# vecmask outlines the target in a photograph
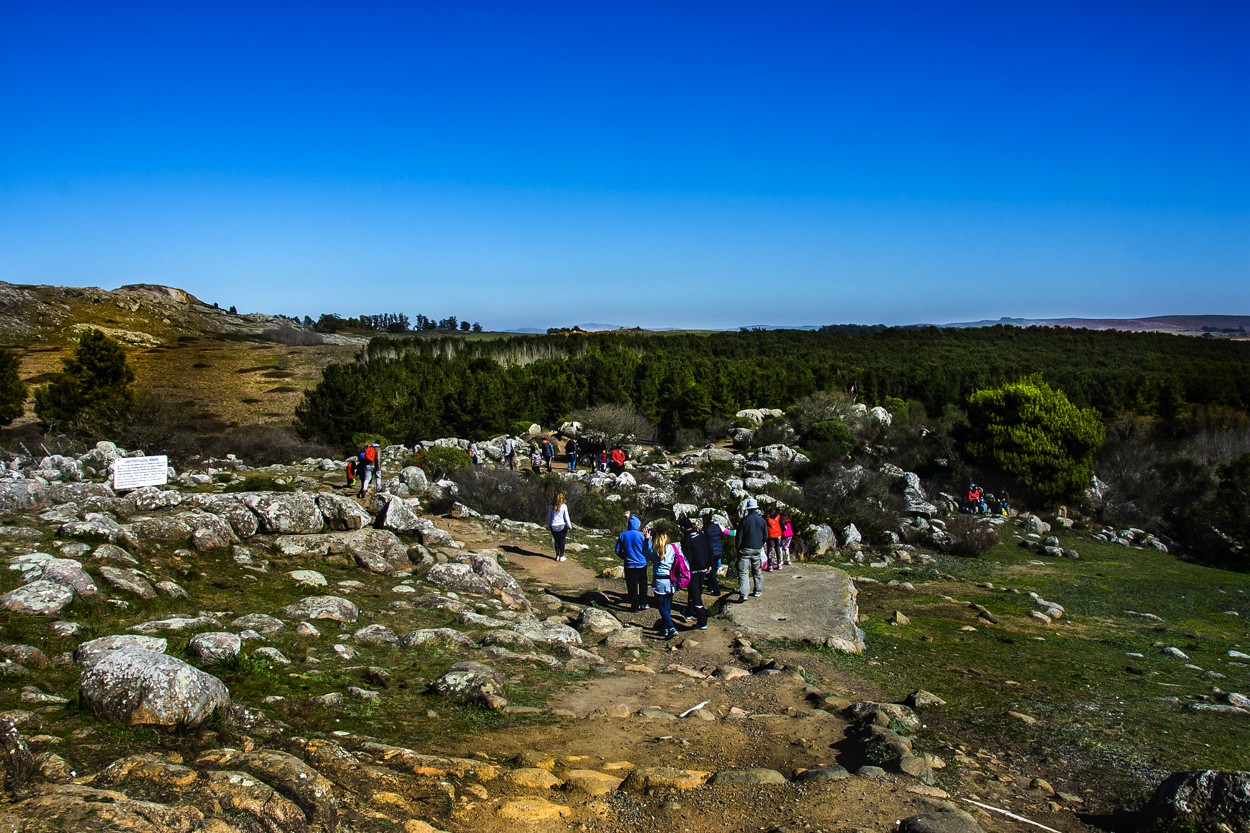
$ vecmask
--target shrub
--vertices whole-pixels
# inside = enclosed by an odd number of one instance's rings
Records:
[[[544,520],[548,499],[540,478],[527,477],[518,471],[477,466],[453,471],[450,477],[460,487],[459,499],[467,505],[484,514],[494,514],[507,519],[540,523]]]
[[[73,356],[62,359],[63,371],[55,376],[51,382],[35,391],[35,413],[44,429],[54,426],[61,426],[76,432],[92,435],[109,434],[127,419],[133,403],[131,388],[135,373],[128,365],[121,345],[97,329],[87,329],[80,337]]]
[[[209,456],[222,457],[231,452],[250,465],[282,464],[306,458],[336,458],[340,456],[335,448],[304,440],[290,427],[269,425],[265,426],[242,426],[205,439],[200,445]]]
[[[619,440],[630,437],[649,439],[656,435],[656,426],[638,409],[626,405],[606,404],[578,410],[572,414],[571,419],[580,422],[587,429],[603,433],[611,440]]]
[[[785,418],[770,417],[764,420],[763,424],[754,431],[751,446],[757,448],[777,444],[793,444],[798,437],[790,424]]]
[[[29,392],[26,385],[21,379],[19,373],[19,361],[13,352],[8,350],[0,350],[0,425],[9,425],[24,412],[24,404]]]
[[[1091,409],[1082,410],[1073,405],[1062,392],[1047,385],[1038,374],[1000,387],[975,391],[968,399],[969,439],[967,449],[972,456],[1013,476],[1042,500],[1051,503],[1080,495],[1091,479],[1093,454],[1103,442],[1105,431],[1097,412]]]
[[[260,335],[263,339],[283,345],[294,346],[314,346],[324,344],[325,340],[320,334],[306,329],[294,327],[278,327],[264,330]]]
[[[368,432],[357,432],[351,436],[349,453],[358,451],[375,442],[384,448],[390,444],[387,438],[380,434]]]
[[[226,486],[222,491],[228,493],[253,492],[292,492],[296,491],[295,485],[288,483],[279,483],[269,476],[249,475]]]
[[[808,433],[815,425],[832,420],[844,421],[850,414],[854,403],[850,396],[839,391],[821,391],[803,398],[794,404],[788,411],[799,433]]]
[[[836,470],[809,480],[800,496],[796,496],[795,503],[813,523],[825,521],[838,529],[852,522],[869,542],[883,541],[894,527],[904,507],[903,499],[890,491],[891,479],[881,473],[856,466],[850,469]]]
[[[411,464],[422,468],[430,479],[437,480],[447,477],[456,470],[472,467],[471,459],[466,451],[458,447],[451,447],[433,446],[428,448],[423,448],[410,458]]]
[[[982,522],[970,515],[960,514],[950,519],[946,528],[951,539],[948,549],[954,555],[970,557],[976,557],[989,550],[999,543],[999,535],[995,526]]]

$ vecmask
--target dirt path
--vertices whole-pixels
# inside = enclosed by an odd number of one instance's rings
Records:
[[[976,813],[984,831],[1037,830],[958,801],[962,795],[1013,810],[1061,831],[1090,831],[1070,811],[1049,806],[1042,795],[1024,790],[1027,783],[988,764],[956,776],[939,772],[941,790],[900,775],[800,783],[792,779],[801,770],[857,764],[847,739],[848,722],[838,715],[815,709],[808,695],[819,689],[833,702],[885,698],[883,692],[813,654],[773,655],[780,668],[724,681],[713,674],[719,668],[744,665],[735,659],[733,645],[741,633],[727,618],[713,616],[706,631],[683,629],[679,637],[666,644],[654,629],[655,611],[631,612],[618,602],[624,583],[603,578],[574,560],[556,562],[548,546],[514,543],[464,520],[440,519],[438,523],[471,548],[495,548],[505,552],[518,579],[531,588],[544,587],[569,600],[596,599],[622,621],[647,628],[643,649],[606,654],[613,672],[590,673],[583,682],[563,689],[551,706],[561,718],[557,722],[468,738],[457,754],[486,753],[495,758],[563,772],[573,768],[623,774],[636,768],[671,767],[714,773],[728,770],[771,769],[785,775],[785,783],[713,783],[695,790],[640,792],[619,790],[595,799],[577,798],[561,790],[518,791],[509,796],[492,787],[491,797],[458,815],[456,831],[499,831],[504,803],[539,799],[531,817],[518,818],[524,830],[636,831],[640,826],[689,832],[812,830],[845,833],[892,830],[897,819],[930,811],[942,797]],[[701,714],[676,721],[670,717],[702,704]],[[565,809],[546,819],[548,803]]]

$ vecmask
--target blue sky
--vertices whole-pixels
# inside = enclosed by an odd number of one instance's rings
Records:
[[[1250,313],[1250,5],[1244,2],[920,3],[501,3],[263,3],[0,2],[0,280],[113,287],[134,282],[165,283],[239,310],[319,315],[396,311],[471,318],[493,328],[600,322],[653,327],[944,322],[985,318]]]

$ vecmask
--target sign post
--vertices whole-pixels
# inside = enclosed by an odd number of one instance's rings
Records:
[[[113,484],[114,490],[129,490],[147,486],[165,485],[168,481],[168,459],[166,455],[128,458],[118,458],[114,463]]]

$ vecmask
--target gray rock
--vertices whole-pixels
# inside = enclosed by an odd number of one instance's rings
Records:
[[[847,525],[842,532],[842,539],[843,545],[849,547],[862,544],[863,539],[862,535],[853,523]]]
[[[831,766],[829,767],[821,767],[804,770],[796,775],[794,781],[799,782],[834,780],[844,780],[852,777],[850,772],[840,766]]]
[[[93,557],[99,560],[119,563],[134,566],[138,565],[139,561],[122,548],[114,544],[102,544],[94,550]]]
[[[119,634],[99,638],[79,644],[73,654],[74,662],[84,669],[88,668],[112,652],[123,649],[144,650],[163,654],[167,648],[167,640],[163,638],[128,634]]]
[[[133,726],[150,725],[167,728],[194,728],[204,723],[215,712],[228,706],[230,699],[226,686],[218,679],[180,660],[165,654],[131,648],[124,648],[108,654],[83,672],[79,690],[80,702],[89,710],[102,717],[123,722]]]
[[[750,769],[728,770],[718,771],[709,782],[713,785],[720,784],[785,784],[789,782],[783,774],[775,770],[763,768],[748,768]]]
[[[188,598],[189,596],[186,590],[176,583],[168,580],[159,581],[155,586],[156,590],[166,596],[172,598]]]
[[[578,631],[568,625],[552,624],[547,624],[536,622],[521,622],[514,628],[515,632],[536,643],[575,645],[582,645],[582,639]]]
[[[384,625],[374,624],[357,630],[353,635],[353,639],[363,644],[381,645],[394,643],[399,639],[392,630]]]
[[[300,585],[308,587],[322,587],[327,586],[328,582],[323,574],[317,571],[311,570],[294,570],[287,574]]]
[[[196,617],[174,616],[166,619],[154,620],[131,626],[127,629],[143,634],[151,634],[170,631],[200,630],[218,627],[219,623],[214,617],[201,615]]]
[[[144,512],[149,512],[176,507],[182,503],[183,496],[180,492],[170,489],[163,489],[153,486],[147,486],[135,490],[128,495],[134,503],[137,510]]]
[[[347,532],[334,532],[322,534],[280,536],[274,540],[275,549],[281,554],[290,557],[323,557],[327,555],[347,555],[365,569],[378,574],[390,574],[410,570],[412,565],[407,548],[394,533],[384,530],[366,528]]]
[[[644,646],[644,632],[642,628],[629,626],[607,635],[603,644],[608,647],[618,649],[640,648]]]
[[[143,575],[138,570],[127,568],[120,568],[108,566],[101,566],[100,572],[106,582],[115,589],[148,600],[156,598],[156,591]]]
[[[292,665],[292,661],[277,649],[269,646],[265,646],[257,648],[252,652],[255,656],[267,659],[279,665]]]
[[[620,631],[623,627],[622,623],[611,614],[605,611],[590,606],[582,610],[576,621],[576,627],[583,637],[590,635],[601,637]]]
[[[445,674],[433,683],[431,690],[440,695],[459,702],[498,711],[507,707],[508,702],[504,694],[507,680],[504,676],[489,666],[471,661],[466,661],[453,664]]]
[[[1250,833],[1250,772],[1207,771],[1174,772],[1160,784],[1141,815],[1142,830],[1151,833],[1183,829],[1203,833]]]
[[[839,650],[860,654],[864,647],[864,636],[858,625],[857,589],[847,574],[841,570],[812,564],[797,564],[766,580],[763,597],[749,599],[746,603],[727,605],[724,616],[749,636],[820,644]],[[786,589],[770,589],[774,584],[785,581]],[[796,592],[787,592],[792,581]]]
[[[98,589],[95,583],[82,567],[81,563],[73,559],[59,558],[54,558],[44,564],[41,578],[50,581],[69,587],[77,596],[92,596],[98,594]]]
[[[420,506],[419,501],[391,495],[379,495],[383,505],[377,517],[377,525],[383,529],[406,535],[415,535],[421,532],[426,525],[419,514]]]
[[[408,648],[426,645],[471,648],[475,647],[472,639],[461,631],[450,628],[432,628],[412,631],[399,638],[397,646],[401,648]],[[487,640],[498,635],[493,633],[488,635]]]
[[[315,495],[301,492],[287,493],[251,492],[238,494],[238,498],[257,515],[260,521],[260,531],[269,534],[313,534],[321,532],[326,525]]]
[[[316,503],[329,529],[337,531],[347,531],[358,530],[369,526],[372,520],[368,512],[364,510],[353,500],[347,496],[329,492],[321,492],[316,495]]]
[[[415,466],[408,466],[400,471],[398,478],[412,493],[420,493],[426,491],[430,485],[428,477],[422,468]]]
[[[333,596],[316,596],[303,599],[284,608],[282,612],[288,618],[299,620],[308,620],[325,619],[341,622],[355,622],[359,616],[359,610],[355,604],[344,598]]]
[[[238,541],[233,529],[227,520],[210,513],[198,510],[179,514],[178,519],[191,529],[191,545],[197,552],[205,552],[230,546]]]
[[[13,612],[23,612],[38,615],[55,615],[73,600],[74,594],[71,589],[61,584],[39,579],[0,596],[0,607]]]
[[[231,627],[240,630],[252,630],[266,637],[271,636],[281,631],[286,626],[283,621],[275,617],[265,614],[248,614],[237,618],[231,621]]]
[[[944,805],[930,812],[905,818],[899,822],[898,833],[984,833],[982,829],[970,814],[952,805]]]
[[[188,652],[203,663],[210,664],[221,662],[238,656],[241,650],[242,644],[241,638],[237,634],[226,632],[206,632],[198,634],[192,638],[188,644]]]
[[[260,529],[260,518],[234,494],[195,494],[187,496],[187,501],[225,520],[239,539],[247,539],[256,535]]]

